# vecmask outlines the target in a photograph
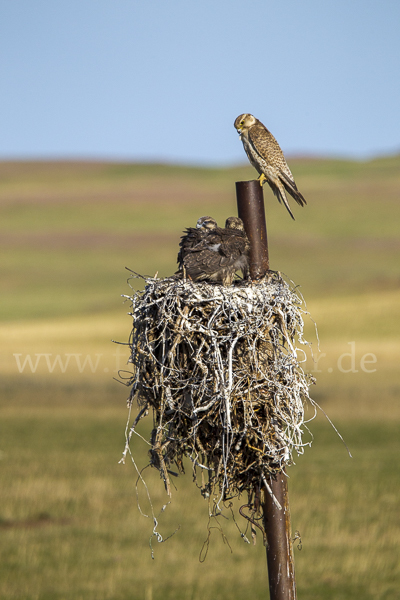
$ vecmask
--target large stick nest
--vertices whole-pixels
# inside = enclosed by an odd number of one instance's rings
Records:
[[[217,495],[222,500],[256,489],[266,483],[266,476],[272,476],[293,461],[293,450],[302,453],[305,444],[302,439],[304,424],[304,406],[309,397],[308,389],[313,379],[305,374],[297,356],[296,345],[306,343],[303,339],[302,301],[278,273],[256,283],[244,282],[228,287],[173,278],[161,279],[147,277],[144,291],[137,292],[131,297],[133,325],[130,341],[133,375],[131,381],[130,404],[136,398],[141,409],[127,436],[126,452],[138,422],[152,407],[154,423],[150,441],[150,463],[160,471],[169,494],[171,466],[175,465],[183,473],[183,457],[189,457],[192,462],[194,477],[204,496]]]

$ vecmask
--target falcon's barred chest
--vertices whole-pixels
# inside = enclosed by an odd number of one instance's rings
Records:
[[[246,153],[252,166],[257,170],[260,175],[265,171],[269,172],[270,177],[273,177],[273,170],[269,169],[267,161],[263,158],[261,154],[257,152],[253,144],[249,140],[245,135],[241,135],[241,139]]]

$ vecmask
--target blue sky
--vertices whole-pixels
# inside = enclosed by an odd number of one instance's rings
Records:
[[[2,90],[0,96],[0,158],[95,158],[221,165],[245,161],[244,151],[232,124],[236,115],[250,111],[272,131],[286,154],[336,155],[363,158],[400,151],[400,0],[198,0],[145,0],[0,0],[0,69]]]

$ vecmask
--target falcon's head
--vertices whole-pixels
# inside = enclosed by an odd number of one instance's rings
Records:
[[[225,228],[228,229],[232,229],[242,231],[244,231],[244,227],[243,222],[240,218],[231,216],[233,217],[228,217],[225,223]]]
[[[241,134],[246,131],[257,122],[257,120],[253,115],[246,113],[243,114],[237,117],[234,123],[234,127],[237,129],[239,134]]]
[[[208,216],[204,216],[200,218],[199,218],[196,225],[196,228],[201,229],[213,229],[217,228],[217,223],[212,217]]]

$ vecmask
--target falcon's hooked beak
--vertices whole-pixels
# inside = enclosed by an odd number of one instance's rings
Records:
[[[239,136],[244,134],[244,126],[243,124],[239,124],[237,127],[235,126],[237,130],[237,132]]]

